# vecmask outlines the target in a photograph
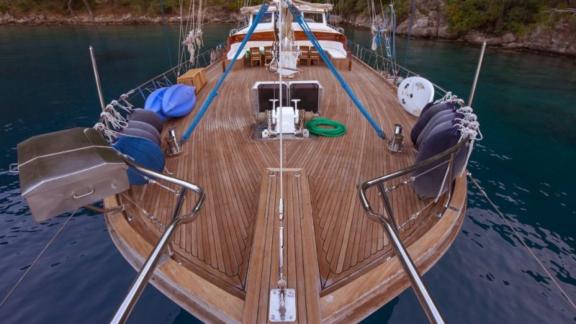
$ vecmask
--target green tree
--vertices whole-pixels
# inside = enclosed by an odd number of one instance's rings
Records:
[[[477,30],[499,35],[506,32],[513,32],[520,33],[526,30],[525,28],[536,23],[541,12],[546,6],[546,1],[539,0],[447,0],[446,13],[450,27],[455,33],[464,34],[473,30]]]

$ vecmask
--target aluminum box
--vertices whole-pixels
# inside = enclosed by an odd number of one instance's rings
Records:
[[[18,144],[18,165],[21,193],[26,200],[36,221],[40,222],[66,212],[74,211],[83,206],[90,205],[107,197],[124,191],[129,188],[127,173],[128,167],[108,144],[98,131],[91,128],[74,128],[57,132],[36,136]]]

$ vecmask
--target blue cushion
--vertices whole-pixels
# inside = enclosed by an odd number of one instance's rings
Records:
[[[155,90],[148,96],[145,102],[144,109],[151,111],[157,114],[160,119],[164,120],[168,118],[163,112],[162,108],[164,95],[168,88],[164,87]]]
[[[162,104],[162,111],[165,116],[170,117],[181,117],[185,116],[191,112],[195,105],[196,99],[195,88],[191,86],[181,84],[177,84],[168,88],[164,94]]]
[[[121,132],[120,137],[126,136],[131,137],[137,137],[141,138],[146,139],[156,144],[160,144],[158,138],[149,132],[145,130],[136,128],[132,128],[128,127]]]
[[[160,146],[146,139],[135,137],[130,137],[126,136],[124,137],[120,137],[113,147],[119,151],[133,158],[135,162],[149,169],[160,172],[164,169],[165,161],[163,153]],[[143,185],[147,183],[147,180],[143,177],[141,173],[132,168],[128,168],[128,176],[130,184],[135,185]]]

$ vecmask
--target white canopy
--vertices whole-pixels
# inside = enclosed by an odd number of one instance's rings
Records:
[[[308,13],[320,13],[329,12],[333,10],[333,5],[331,4],[315,3],[311,3],[306,1],[298,0],[292,0],[293,3],[300,11]],[[244,7],[240,9],[240,12],[245,15],[252,14],[256,14],[260,9],[262,5],[257,5],[259,6],[254,6]],[[268,9],[268,12],[274,12],[278,11],[278,5],[281,0],[274,0],[272,4],[271,3]]]

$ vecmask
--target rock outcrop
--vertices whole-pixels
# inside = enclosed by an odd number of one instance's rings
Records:
[[[118,14],[97,14],[93,17],[87,14],[83,14],[71,16],[52,14],[37,14],[18,17],[6,13],[0,15],[0,25],[15,24],[41,25],[44,24],[76,24],[80,25],[97,24],[137,24],[160,23],[164,21],[171,23],[179,23],[180,19],[179,16],[169,16],[163,17],[159,16],[137,15],[129,13],[120,15]],[[241,17],[239,13],[232,12],[216,7],[209,7],[205,9],[204,17],[206,22],[221,23],[231,23],[239,21]]]
[[[576,24],[568,18],[559,19],[550,25],[542,25],[533,27],[523,34],[519,35],[508,33],[501,35],[489,35],[475,30],[464,35],[458,35],[450,30],[448,21],[445,15],[445,0],[416,0],[415,12],[411,19],[407,18],[400,22],[397,27],[398,34],[403,35],[410,34],[415,37],[422,38],[437,38],[462,41],[472,43],[481,43],[485,40],[491,46],[496,46],[515,49],[524,49],[565,55],[576,56]],[[0,15],[0,25],[11,24],[134,24],[160,23],[166,21],[170,23],[177,23],[181,20],[176,16],[164,17],[128,14],[118,15],[107,14],[91,16],[86,14],[73,16],[44,14],[39,14],[17,17],[6,13]],[[237,22],[242,18],[239,13],[226,10],[216,6],[206,8],[205,17],[206,22]],[[370,27],[371,23],[370,18],[365,15],[344,17],[344,21],[356,26]]]
[[[444,13],[444,1],[440,0],[432,1],[423,1],[417,0],[415,12],[412,18],[405,19],[398,24],[396,32],[400,35],[411,35],[418,38],[435,38],[460,41],[477,44],[486,41],[490,46],[514,49],[521,49],[572,56],[576,56],[576,26],[566,18],[555,21],[552,26],[535,26],[529,29],[525,34],[519,35],[508,33],[499,36],[486,34],[478,31],[473,31],[463,35],[458,35],[450,30],[448,21]],[[371,24],[370,17],[361,15],[346,18],[347,22],[353,25],[369,28]]]

